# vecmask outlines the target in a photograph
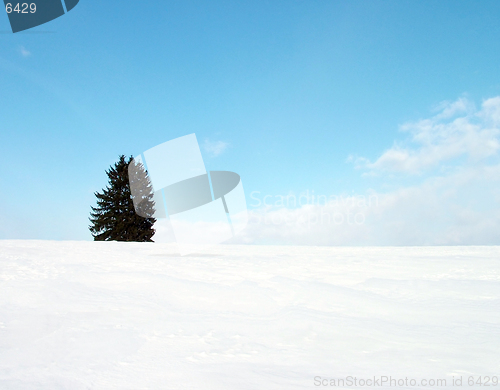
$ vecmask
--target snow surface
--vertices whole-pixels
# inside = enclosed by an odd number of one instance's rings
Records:
[[[259,246],[218,246],[204,253],[180,257],[172,244],[97,242],[0,241],[0,389],[232,389],[296,389],[335,388],[331,386],[318,386],[313,378],[380,377],[427,379],[446,378],[451,389],[453,377],[463,377],[463,389],[469,377],[500,375],[500,247],[401,247],[355,248]]]

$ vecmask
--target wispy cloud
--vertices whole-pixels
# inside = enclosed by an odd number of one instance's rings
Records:
[[[207,139],[206,138],[203,144],[203,148],[210,156],[215,157],[221,154],[229,147],[229,143],[222,141],[211,141]]]
[[[367,159],[351,157],[357,166],[377,175],[371,183],[384,189],[386,173],[391,173],[391,190],[369,190],[355,197],[327,196],[328,202],[318,202],[319,196],[307,204],[291,207],[278,196],[268,195],[267,199],[272,205],[258,206],[254,198],[265,200],[265,194],[250,195],[249,204],[256,208],[251,211],[250,223],[242,236],[237,239],[238,243],[255,243],[321,245],[500,245],[500,115],[500,96],[484,101],[478,111],[470,101],[462,98],[452,103],[443,103],[435,115],[417,122],[405,124],[401,129],[410,134],[409,139],[388,149],[373,163]],[[427,173],[408,185],[409,174]]]
[[[328,198],[335,200],[325,203],[305,204],[298,208],[276,207],[269,206],[251,210],[248,227],[232,243],[282,244],[301,245],[339,245],[343,246],[390,245],[500,245],[500,164],[492,166],[474,167],[459,170],[452,175],[429,178],[422,183],[411,186],[406,186],[387,192],[368,191],[365,195],[349,196],[333,196]],[[270,202],[275,197],[269,197]],[[264,193],[259,196],[263,199]]]
[[[28,57],[31,56],[31,52],[27,50],[24,46],[21,46],[19,50],[21,55],[24,57]]]
[[[475,109],[474,104],[463,97],[452,103],[444,102],[438,107],[440,112],[431,118],[405,124],[401,126],[400,130],[410,135],[404,142],[395,142],[393,146],[387,150],[374,162],[362,157],[350,158],[358,168],[365,168],[372,172],[386,172],[412,174],[419,174],[444,162],[465,156],[471,161],[477,162],[496,154],[500,149],[500,97],[494,97],[483,102],[480,110]]]

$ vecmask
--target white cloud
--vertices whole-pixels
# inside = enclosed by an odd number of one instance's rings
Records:
[[[402,129],[410,134],[409,147],[397,142],[373,163],[364,158],[348,158],[373,174],[378,174],[378,181],[383,189],[384,172],[401,173],[406,182],[398,187],[392,175],[391,184],[393,191],[367,191],[365,195],[353,197],[328,197],[329,203],[312,201],[295,209],[279,201],[279,197],[267,197],[274,206],[266,206],[252,211],[249,225],[242,236],[235,242],[246,243],[292,244],[307,245],[500,245],[500,158],[499,154],[500,96],[483,101],[480,110],[476,110],[473,104],[463,98],[455,102],[442,104],[438,114],[426,119],[404,125]],[[407,184],[408,174],[427,173],[411,185]],[[256,206],[251,197],[248,204]],[[259,194],[259,199],[264,200],[264,194]]]
[[[229,144],[229,143],[222,141],[211,141],[207,139],[206,138],[203,144],[203,148],[210,156],[215,157],[221,154],[228,148]]]
[[[312,245],[463,245],[500,245],[500,164],[489,167],[460,169],[452,175],[431,178],[418,185],[400,188],[389,192],[371,192],[353,197],[337,197],[329,204],[307,204],[295,209],[283,207],[264,207],[251,211],[249,224],[241,236],[233,242],[249,243]]]
[[[20,54],[24,57],[27,57],[31,56],[31,52],[27,50],[24,46],[21,46],[19,50],[20,50]]]
[[[490,126],[495,128],[500,126],[500,96],[496,96],[498,97],[491,98],[487,100],[483,103],[483,108],[481,113],[479,114],[482,120]]]
[[[476,162],[497,154],[500,148],[500,96],[484,101],[480,110],[476,110],[473,104],[463,97],[452,103],[446,102],[440,105],[438,114],[430,118],[411,123],[407,123],[401,126],[401,131],[409,133],[410,137],[403,143],[396,143],[382,154],[376,161],[372,162],[365,158],[354,159],[357,167],[365,168],[376,173],[387,172],[411,174],[417,174],[422,173],[443,163],[465,156],[472,162]]]
[[[440,103],[435,107],[433,111],[439,113],[433,118],[438,119],[444,119],[451,118],[455,116],[467,114],[473,114],[476,109],[474,104],[465,97],[462,97],[454,102],[444,101]]]

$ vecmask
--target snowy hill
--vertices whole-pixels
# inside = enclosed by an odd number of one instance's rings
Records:
[[[447,379],[446,389],[462,376],[464,388],[470,375],[476,378],[500,374],[500,247],[344,248],[309,247],[219,246],[201,254],[179,257],[171,245],[132,243],[98,242],[0,241],[0,389],[232,389],[280,389],[333,388],[331,380],[352,376],[365,381],[369,378],[415,379],[417,384],[410,388],[423,388],[422,380]],[[390,388],[388,383],[374,387]]]

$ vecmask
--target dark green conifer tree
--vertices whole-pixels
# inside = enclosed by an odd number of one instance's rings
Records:
[[[153,242],[152,238],[155,232],[153,225],[156,221],[152,216],[154,212],[153,190],[146,171],[141,163],[131,165],[130,170],[136,199],[133,199],[129,178],[129,164],[134,161],[132,156],[127,160],[123,154],[117,163],[106,172],[109,179],[108,186],[100,193],[95,193],[97,200],[97,207],[92,207],[89,229],[95,241],[128,241]],[[134,207],[134,200],[140,209],[138,215]],[[146,218],[139,215],[144,215],[150,218]]]

